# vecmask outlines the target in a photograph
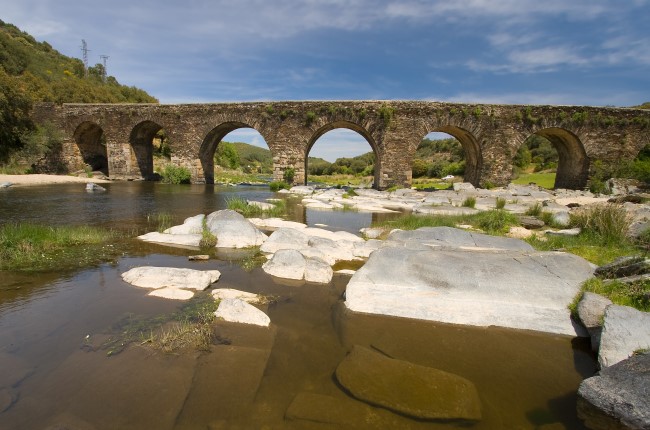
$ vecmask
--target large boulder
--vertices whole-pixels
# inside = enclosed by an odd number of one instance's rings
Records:
[[[635,429],[650,429],[650,352],[633,356],[600,371],[598,375],[584,380],[581,384],[578,391],[578,415],[590,429],[599,430],[606,430],[618,428]]]
[[[615,305],[610,305],[606,308],[605,312],[598,357],[599,365],[603,368],[610,366],[628,358],[636,351],[642,349],[650,349],[650,313],[639,311],[631,307]]]
[[[195,234],[202,235],[203,229],[203,222],[206,215],[200,214],[195,216],[186,218],[182,225],[173,226],[165,230],[164,233],[171,234]]]
[[[308,282],[319,283],[325,284],[330,282],[333,275],[333,271],[328,263],[317,258],[313,258],[305,257],[300,251],[283,249],[276,252],[271,259],[264,264],[262,268],[265,272],[277,278],[297,280],[304,280]]]
[[[270,323],[270,319],[265,313],[243,300],[235,298],[228,298],[221,300],[219,306],[215,312],[215,316],[229,322],[248,324],[266,327],[268,327]]]
[[[206,225],[210,232],[217,237],[217,248],[243,248],[262,245],[267,237],[242,215],[232,210],[227,209],[214,212],[208,215],[206,221]]]
[[[511,251],[492,252],[410,246],[406,247],[384,247],[373,252],[365,265],[354,274],[347,287],[345,304],[350,310],[363,313],[388,315],[458,324],[481,326],[497,326],[571,335],[577,335],[567,307],[579,291],[581,283],[592,275],[593,269],[588,262],[575,255],[557,252]]]
[[[338,366],[335,373],[339,383],[358,399],[373,405],[381,406],[395,412],[419,419],[458,420],[481,420],[481,405],[475,386],[469,381],[459,376],[436,369],[390,358],[364,347],[354,346],[353,350]]]
[[[309,238],[302,230],[290,228],[279,228],[272,233],[260,248],[260,251],[267,253],[274,253],[279,250],[284,249],[292,249],[297,250],[308,246]]]

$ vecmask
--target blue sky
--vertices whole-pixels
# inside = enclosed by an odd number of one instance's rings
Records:
[[[109,1],[33,0],[0,0],[0,19],[16,25],[65,54],[80,58],[81,38],[88,42],[90,65],[100,63],[100,55],[108,55],[108,72],[122,83],[143,88],[164,103],[220,102],[224,101],[402,99],[470,102],[633,106],[650,100],[650,0],[385,0],[184,0],[113,0]],[[310,155],[331,159],[370,151],[369,145],[353,132],[333,130],[318,141]],[[253,131],[241,130],[225,138],[264,145]]]

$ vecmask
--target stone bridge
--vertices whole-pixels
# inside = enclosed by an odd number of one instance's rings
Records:
[[[214,154],[218,144],[231,131],[241,128],[253,128],[263,136],[273,156],[274,180],[282,180],[285,169],[294,168],[296,184],[307,181],[306,163],[310,150],[319,137],[330,130],[341,128],[353,130],[365,138],[376,155],[374,185],[379,189],[396,186],[411,186],[412,164],[418,143],[430,132],[444,132],[455,137],[463,146],[466,163],[465,180],[477,186],[506,185],[511,179],[513,158],[524,141],[534,133],[547,138],[558,152],[559,158],[555,187],[578,189],[585,187],[594,171],[634,158],[650,140],[650,110],[577,106],[537,106],[447,103],[420,101],[285,101],[205,104],[37,104],[32,115],[38,123],[51,122],[63,132],[63,145],[48,161],[65,170],[81,170],[86,165],[102,169],[113,179],[149,179],[153,177],[153,139],[160,130],[165,130],[171,149],[171,162],[190,169],[193,183],[212,183],[214,179]]]

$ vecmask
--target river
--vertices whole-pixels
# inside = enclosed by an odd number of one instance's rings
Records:
[[[307,429],[388,428],[443,429],[459,428],[460,423],[418,421],[379,408],[369,409],[344,391],[332,374],[354,344],[366,346],[396,358],[458,374],[474,383],[481,398],[483,420],[464,428],[481,429],[583,429],[575,410],[577,387],[582,379],[593,374],[597,365],[586,340],[515,330],[458,326],[387,317],[350,314],[342,306],[347,276],[336,275],[329,285],[290,285],[275,281],[259,268],[242,267],[243,253],[216,253],[208,262],[189,262],[187,256],[197,252],[126,239],[115,243],[120,254],[111,261],[83,269],[33,273],[0,273],[0,408],[10,405],[0,416],[0,429]],[[186,217],[225,208],[229,197],[236,195],[258,201],[275,196],[263,187],[176,186],[145,182],[106,183],[106,193],[87,193],[80,184],[0,189],[0,222],[27,221],[49,225],[84,224],[115,228],[134,235],[151,229],[148,214],[171,213],[178,224]],[[141,265],[218,269],[223,274],[215,287],[237,289],[275,296],[276,301],[264,308],[273,323],[270,330],[217,323],[215,343],[209,352],[192,351],[181,354],[167,354],[147,348],[145,340],[107,350],[98,346],[128,330],[129,323],[170,315],[184,306],[177,302],[145,296],[147,292],[121,281],[121,273]],[[304,210],[294,199],[288,206],[291,220],[354,232],[379,218],[374,214]],[[313,399],[313,404],[297,406],[296,398]]]

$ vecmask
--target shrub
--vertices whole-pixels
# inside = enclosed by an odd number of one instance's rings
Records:
[[[476,203],[476,198],[472,196],[469,196],[463,201],[462,206],[465,207],[474,208]]]
[[[293,167],[289,167],[285,169],[283,173],[283,177],[284,181],[288,184],[293,184],[294,179],[295,175],[295,170]]]
[[[575,213],[571,215],[571,225],[582,228],[584,234],[591,234],[598,237],[607,243],[624,243],[628,241],[627,235],[631,220],[626,211],[622,206],[614,204],[606,204],[602,205],[596,205],[584,210]]]
[[[270,191],[275,192],[279,191],[281,189],[289,189],[290,185],[285,182],[279,181],[274,181],[269,183],[269,185]]]
[[[161,173],[162,178],[162,182],[168,184],[187,184],[191,183],[191,172],[186,167],[173,165],[174,164],[167,164],[163,169]]]

